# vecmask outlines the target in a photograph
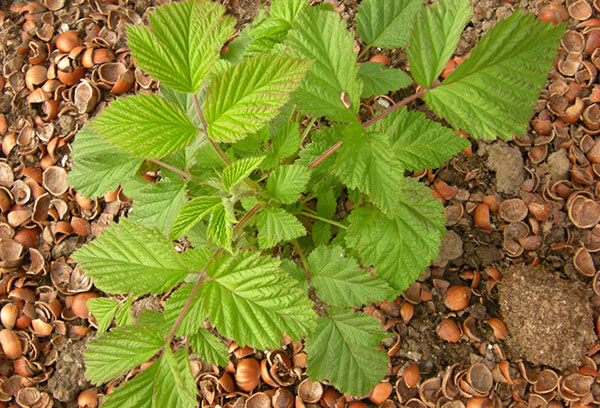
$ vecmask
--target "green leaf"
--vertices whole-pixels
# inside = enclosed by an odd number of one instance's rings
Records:
[[[180,261],[170,242],[156,229],[150,230],[135,222],[122,218],[118,224],[114,224],[107,228],[93,241],[76,251],[72,256],[89,277],[93,278],[95,286],[105,292],[110,293],[141,295],[149,292],[156,294],[171,289],[187,275],[187,269]]]
[[[81,194],[92,199],[114,190],[128,179],[135,175],[143,160],[134,158],[130,155],[115,148],[100,137],[93,129],[91,125],[94,121],[90,121],[78,132],[73,143],[71,157],[73,161],[72,169],[67,178],[69,185]]]
[[[231,242],[233,234],[232,222],[236,219],[228,212],[224,205],[218,205],[213,208],[207,228],[207,235],[214,243],[230,252],[232,251]]]
[[[132,54],[138,66],[177,91],[196,93],[199,89],[214,63],[219,59],[220,51],[226,39],[234,33],[235,19],[224,15],[226,9],[217,3],[205,1],[190,1],[174,3],[156,8],[156,11],[149,14],[149,20],[152,31],[142,25],[127,25],[128,46],[132,49]]]
[[[501,21],[489,31],[475,48],[470,55],[442,84],[425,95],[425,100],[436,113],[448,120],[453,127],[462,129],[473,136],[487,138],[501,137],[507,139],[525,134],[539,94],[545,83],[566,25],[556,26],[543,23],[532,14],[525,14],[518,9],[506,20]]]
[[[360,253],[363,265],[373,265],[377,275],[384,279],[394,288],[400,291],[407,289],[429,265],[431,260],[437,258],[441,237],[445,232],[445,221],[442,207],[427,188],[413,179],[404,179],[403,183],[397,187],[401,198],[398,211],[393,218],[389,218],[375,208],[365,207],[355,209],[348,218],[350,223],[345,239],[348,246]]]
[[[257,169],[264,159],[263,155],[258,157],[250,157],[235,161],[225,168],[222,175],[223,185],[228,192],[232,186],[240,182],[247,177],[256,169]]]
[[[193,99],[193,93],[181,92],[175,90],[162,83],[159,90],[158,95],[171,102],[181,109],[197,128],[201,127],[201,121],[198,115]],[[198,94],[198,99],[203,99],[202,90]]]
[[[186,201],[186,193],[184,181],[179,180],[164,179],[156,184],[151,184],[132,197],[133,201],[133,208],[129,215],[130,220],[137,221],[148,228],[158,228],[163,234],[168,235],[179,209],[183,206]]]
[[[210,250],[206,249],[194,248],[192,249],[188,249],[184,252],[179,255],[180,259],[189,271],[194,271],[198,272],[202,271],[209,261],[213,254]]]
[[[250,34],[251,39],[248,43],[243,55],[246,57],[261,53],[270,53],[274,46],[282,42],[285,38],[291,26],[286,20],[275,17],[272,17],[265,20],[255,27]]]
[[[202,299],[199,292],[194,297],[190,306],[175,334],[179,336],[191,335],[197,332],[202,326],[206,315],[202,309]],[[164,318],[166,323],[169,327],[173,326],[192,291],[194,285],[190,284],[184,284],[174,291],[167,300],[164,307]]]
[[[385,135],[376,131],[365,132],[360,126],[348,128],[345,133],[336,163],[335,173],[349,188],[357,188],[362,192],[368,195],[377,206],[388,215],[392,215],[397,211],[399,198],[398,188],[402,181],[402,165],[394,158],[393,153]]]
[[[412,85],[412,80],[404,71],[394,68],[388,68],[382,64],[374,62],[366,62],[359,65],[358,77],[363,83],[363,88],[361,96],[365,99],[375,95],[385,95],[391,91],[395,91]]]
[[[356,115],[359,111],[361,88],[357,76],[356,56],[353,47],[353,36],[346,28],[345,22],[339,18],[338,14],[316,9],[312,7],[305,7],[295,20],[294,27],[288,34],[285,44],[290,49],[285,51],[296,58],[311,59],[315,61],[308,71],[292,98],[302,112],[315,117],[325,116],[331,120],[345,122],[357,122]],[[346,108],[341,100],[343,92],[350,102],[350,107]]]
[[[170,237],[173,241],[184,235],[197,223],[214,208],[222,202],[221,197],[216,197],[207,196],[203,197],[197,197],[184,204],[179,211],[175,220],[171,232]]]
[[[285,204],[290,204],[298,200],[310,178],[310,170],[306,167],[294,164],[278,167],[270,176],[267,182],[267,190],[270,196],[276,201]]]
[[[413,21],[422,6],[422,0],[363,0],[358,9],[356,17],[356,26],[360,36],[368,47],[393,48],[397,48],[404,47],[408,44],[410,29],[413,25]]]
[[[274,117],[289,98],[289,94],[297,88],[298,84],[310,66],[310,62],[292,58],[280,56],[261,54],[249,59],[246,59],[230,68],[223,74],[213,80],[209,86],[205,104],[205,114],[208,125],[208,136],[214,140],[229,143],[242,139],[250,133],[260,130],[268,121]]]
[[[86,304],[89,310],[92,314],[96,320],[97,330],[100,334],[106,331],[109,327],[120,304],[116,301],[108,298],[95,298],[93,299],[89,299]]]
[[[133,379],[116,388],[114,392],[105,396],[105,400],[101,407],[106,408],[168,408],[172,407],[183,408],[193,408],[197,406],[196,399],[197,387],[192,375],[187,349],[180,349],[173,354],[169,347],[166,347],[165,352],[161,357]]]
[[[269,12],[270,16],[280,18],[292,24],[294,23],[295,19],[302,10],[302,9],[306,7],[306,0],[273,0],[270,7]]]
[[[89,343],[84,354],[86,367],[86,376],[93,384],[98,385],[123,374],[132,368],[147,361],[163,347],[165,343],[160,333],[152,328],[138,325],[114,328],[110,331],[101,335]]]
[[[218,338],[205,329],[201,329],[196,333],[188,338],[189,343],[193,351],[201,356],[202,360],[215,365],[224,367],[228,365],[229,361],[228,349]]]
[[[417,171],[423,168],[433,169],[438,167],[468,146],[469,142],[450,129],[434,121],[427,119],[425,114],[421,112],[408,111],[404,106],[388,115],[374,125],[376,129],[382,132],[386,135],[396,158],[406,170]]]
[[[329,317],[319,317],[314,336],[306,340],[307,360],[307,374],[314,381],[327,381],[341,391],[354,396],[364,396],[387,375],[387,364],[388,358],[385,350],[377,350],[376,348],[387,334],[380,329],[380,323],[369,315],[349,310],[333,309],[329,311]]]
[[[307,277],[302,268],[292,261],[288,259],[283,259],[280,266],[282,270],[289,274],[297,282],[295,287],[301,288],[307,297],[309,294],[309,289]]]
[[[196,136],[198,130],[182,110],[172,103],[154,94],[141,94],[134,96],[130,96],[116,99],[91,122],[94,130],[110,143],[120,149],[137,157],[150,158],[161,158],[182,149],[192,142]]]
[[[122,327],[131,325],[133,322],[132,306],[133,298],[132,296],[128,296],[125,303],[121,304],[115,316],[116,323],[117,327]]]
[[[300,146],[301,140],[301,136],[297,122],[292,122],[282,127],[273,137],[271,144],[271,149],[273,154],[277,160],[291,156],[297,152]]]
[[[259,253],[241,252],[234,255],[226,254],[220,257],[208,269],[209,281],[204,284],[203,291],[204,309],[208,315],[213,326],[226,337],[231,337],[241,346],[247,345],[254,348],[279,347],[284,334],[298,340],[313,328],[316,315],[312,308],[312,302],[303,294],[302,290],[293,287],[296,283],[284,272],[279,267],[279,261],[269,257],[261,257]]]
[[[361,268],[355,259],[346,255],[340,246],[320,246],[310,253],[308,260],[308,266],[312,276],[311,281],[320,299],[333,306],[358,306],[395,297],[395,292],[391,290],[385,281],[378,277],[372,277],[368,271]]]
[[[257,218],[258,236],[258,240],[260,248],[264,249],[272,247],[283,241],[288,241],[305,235],[306,231],[303,225],[295,217],[284,210],[279,208],[266,208],[259,213]]]
[[[450,57],[454,52],[464,28],[471,16],[472,10],[467,0],[444,0],[423,8],[419,17],[415,19],[410,40],[410,46],[407,53],[412,75],[416,82],[424,88],[429,87],[442,71]]]
[[[299,159],[294,163],[308,167],[311,163],[319,157],[326,151],[342,139],[342,134],[344,126],[340,124],[333,124],[335,125],[322,128],[311,133],[311,138],[312,142],[301,149],[299,153]],[[317,166],[312,171],[312,184],[330,176],[331,170],[335,163],[338,153],[336,150]]]

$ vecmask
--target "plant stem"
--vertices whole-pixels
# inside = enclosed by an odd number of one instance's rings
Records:
[[[331,220],[315,215],[309,213],[304,211],[300,211],[299,214],[304,216],[318,220],[333,225],[342,229],[346,230],[349,228],[348,227],[338,222]]]
[[[195,107],[197,113],[203,126],[206,137],[213,149],[224,163],[226,166],[232,163],[225,154],[218,144],[209,137],[207,132],[208,128],[208,125],[202,111],[201,110],[199,102],[196,94],[193,94],[192,97]]]
[[[365,46],[362,51],[361,51],[357,57],[357,61],[359,61],[368,51],[371,47],[369,46]]]
[[[301,144],[302,144],[308,135],[312,127],[317,120],[317,118],[313,118],[306,127],[303,132],[301,139]]]
[[[342,145],[343,141],[340,140],[326,151],[322,154],[309,165],[308,168],[312,169],[318,165],[334,152]]]
[[[291,241],[291,242],[294,249],[300,258],[304,268],[305,272],[305,274],[307,274],[309,270],[307,261],[303,250],[297,240],[296,240]]]
[[[188,180],[192,178],[191,177],[188,173],[163,162],[156,159],[150,159],[149,161],[155,164],[165,168],[174,172],[178,174],[183,178]]]

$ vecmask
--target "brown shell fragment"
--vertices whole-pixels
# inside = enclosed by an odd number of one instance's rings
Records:
[[[520,199],[517,198],[513,199],[509,199],[502,202],[499,207],[499,214],[501,218],[508,222],[515,222],[523,220],[527,216],[528,212],[528,208],[524,201]]]
[[[533,389],[535,393],[540,394],[545,394],[554,391],[558,385],[559,378],[555,371],[549,369],[545,369],[540,372],[536,381]]]
[[[576,20],[581,21],[586,20],[590,18],[592,14],[592,8],[587,0],[578,0],[569,4],[567,9],[570,17]]]
[[[281,387],[276,389],[271,399],[272,404],[274,408],[292,408],[294,405],[294,396],[291,391],[286,388]]]
[[[260,371],[259,364],[257,360],[253,358],[247,358],[240,361],[237,365],[235,373],[235,377],[236,383],[239,388],[244,391],[249,392],[255,389],[258,385],[260,381]]]
[[[444,319],[446,320],[441,321],[437,329],[437,332],[440,337],[445,340],[452,343],[458,342],[462,336],[462,333],[459,327],[453,320],[449,319]]]
[[[49,192],[55,196],[59,196],[66,192],[68,188],[67,177],[67,173],[64,168],[56,166],[51,166],[46,169],[43,173],[43,185]]]
[[[86,80],[82,80],[79,84],[75,89],[74,94],[74,103],[80,113],[83,114],[92,111],[98,102],[100,97],[100,93],[98,89],[94,84]]]
[[[271,408],[271,399],[265,392],[259,392],[252,395],[246,400],[245,404],[245,408]]]
[[[500,340],[505,340],[508,334],[508,331],[506,326],[502,320],[498,318],[490,318],[489,320],[488,318],[488,323],[493,330],[494,334],[495,337]]]
[[[583,375],[578,373],[574,373],[564,378],[561,384],[561,388],[574,395],[578,397],[582,397],[590,392],[591,386],[594,382],[594,377]]]
[[[493,385],[493,381],[492,374],[491,370],[485,365],[481,363],[474,363],[468,370],[466,375],[466,379],[474,390],[480,394],[479,396],[483,396],[487,395],[490,391]]]
[[[9,358],[14,360],[20,358],[22,355],[22,348],[20,340],[15,331],[7,329],[0,330],[0,344],[5,355]]]
[[[309,403],[317,403],[321,398],[323,394],[323,388],[320,382],[314,382],[307,378],[299,384],[297,392],[299,396],[304,402]]]
[[[590,228],[595,226],[600,220],[600,205],[593,200],[587,198],[582,195],[578,195],[570,201],[567,209],[569,218],[573,223],[573,224],[579,228]]]
[[[592,257],[590,253],[586,248],[582,247],[576,251],[573,259],[573,263],[576,270],[582,275],[588,277],[592,277],[596,274],[596,269]]]

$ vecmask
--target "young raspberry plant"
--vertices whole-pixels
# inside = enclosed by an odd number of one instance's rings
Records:
[[[96,197],[120,187],[134,202],[130,213],[73,254],[74,259],[102,292],[128,296],[122,305],[108,298],[88,302],[101,334],[90,343],[85,354],[87,376],[96,386],[121,375],[144,362],[153,361],[149,367],[105,397],[104,408],[129,407],[191,408],[198,406],[198,394],[189,363],[190,349],[206,361],[222,366],[228,363],[228,352],[219,335],[257,349],[280,347],[283,336],[306,341],[307,375],[314,381],[326,381],[350,395],[364,396],[387,375],[387,354],[377,347],[387,335],[375,319],[359,310],[363,304],[393,299],[414,282],[436,256],[445,228],[443,208],[426,187],[407,173],[437,167],[468,146],[468,141],[446,127],[404,106],[419,97],[446,122],[474,137],[507,139],[524,134],[565,27],[547,25],[520,11],[493,27],[458,68],[443,80],[438,78],[453,53],[472,11],[467,0],[443,0],[425,8],[420,0],[363,0],[356,16],[356,29],[366,47],[392,48],[407,47],[410,74],[375,63],[357,64],[353,34],[329,5],[310,6],[303,0],[276,0],[227,45],[228,51],[221,57],[222,46],[235,34],[234,21],[217,2],[194,0],[161,6],[149,14],[149,26],[129,25],[128,42],[137,65],[161,82],[159,94],[119,97],[80,130],[73,145],[70,185],[83,196]],[[359,115],[361,100],[416,85],[417,92],[363,123]],[[163,313],[145,311],[134,323],[131,314],[132,297],[167,293]],[[148,174],[160,175],[150,183]]]

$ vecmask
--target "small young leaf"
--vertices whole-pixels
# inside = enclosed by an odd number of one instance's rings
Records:
[[[391,91],[395,91],[406,87],[412,84],[412,79],[404,72],[398,69],[386,67],[382,64],[374,62],[366,62],[359,65],[358,78],[362,80],[363,84],[363,88],[361,96],[365,99],[375,95],[385,95]]]
[[[381,133],[373,131],[366,134],[362,127],[358,126],[352,128],[348,128],[344,135],[343,144],[339,151],[336,163],[335,173],[349,188],[357,188],[362,192],[368,195],[379,208],[391,217],[396,211],[398,206],[399,196],[398,189],[402,179],[402,168],[400,164],[395,158],[386,137]]]
[[[279,159],[285,158],[291,156],[297,152],[300,146],[301,140],[301,136],[297,122],[292,122],[282,127],[274,136],[271,143],[271,149],[276,158]]]
[[[429,265],[431,260],[437,258],[441,237],[445,232],[445,220],[442,207],[432,195],[429,189],[414,179],[407,178],[397,187],[400,197],[399,208],[393,218],[389,218],[374,208],[368,207],[356,208],[349,217],[350,224],[345,237],[347,245],[359,253],[364,265],[373,265],[376,273],[394,288],[400,291],[407,289]]]
[[[222,178],[223,184],[226,190],[229,191],[232,186],[240,182],[251,174],[262,163],[264,156],[258,157],[250,157],[235,161],[223,170]]]
[[[337,246],[328,247],[320,246],[310,253],[308,260],[308,264],[311,275],[311,281],[320,299],[333,306],[358,306],[395,297],[395,292],[389,287],[385,281],[378,277],[372,277],[368,271],[360,268],[358,262],[350,256],[345,255],[341,247]]]
[[[152,31],[142,25],[127,25],[128,46],[132,49],[132,54],[138,66],[177,91],[194,93],[198,91],[213,65],[219,58],[220,51],[226,39],[233,34],[235,21],[232,17],[224,16],[225,8],[217,3],[205,1],[189,1],[174,3],[159,7],[148,16]]]
[[[214,208],[222,202],[221,197],[213,197],[207,196],[205,197],[199,197],[195,198],[183,205],[179,211],[175,220],[171,232],[170,237],[173,241],[184,235],[197,223]]]
[[[96,320],[97,326],[97,330],[100,334],[106,331],[109,327],[120,304],[116,301],[108,298],[95,298],[87,300],[87,306],[89,310],[92,314]]]
[[[363,0],[358,9],[356,17],[356,26],[360,36],[368,47],[393,48],[399,48],[407,45],[409,38],[409,32],[415,17],[422,5],[422,0]]]
[[[180,108],[168,101],[154,94],[139,94],[139,95],[115,99],[92,123],[92,127],[103,138],[121,150],[129,153],[137,157],[150,158],[161,158],[177,151],[185,147],[193,141],[199,131]]]
[[[273,0],[270,7],[269,12],[271,17],[275,17],[280,18],[286,21],[292,25],[298,15],[302,10],[307,5],[306,0]]]
[[[68,184],[81,194],[90,198],[95,198],[115,189],[125,181],[135,175],[142,162],[141,158],[137,159],[126,153],[120,151],[101,138],[92,128],[93,121],[90,121],[78,132],[72,146],[73,150],[71,156],[73,160],[72,169],[67,178]]]
[[[170,348],[166,347],[163,355],[132,380],[125,383],[106,396],[102,408],[193,408],[197,407],[196,398],[197,387],[192,375],[187,348],[178,350],[173,354]]]
[[[202,326],[206,315],[202,309],[202,298],[198,292],[193,299],[189,309],[184,316],[182,321],[175,334],[178,336],[191,335],[197,332]],[[164,316],[165,322],[169,327],[173,326],[187,300],[191,294],[194,285],[190,284],[184,284],[174,291],[167,300],[164,307]]]
[[[356,115],[359,109],[361,89],[357,76],[356,56],[353,47],[353,37],[346,27],[345,22],[340,19],[338,14],[325,11],[312,7],[305,7],[295,20],[293,29],[289,32],[285,43],[289,49],[289,55],[299,58],[315,60],[292,98],[302,112],[317,117],[325,116],[331,120],[345,122],[357,122]],[[346,108],[341,98],[344,93],[350,101],[350,107]]]
[[[425,100],[437,114],[445,118],[457,129],[462,129],[474,137],[493,138],[500,137],[506,139],[525,134],[541,88],[545,83],[566,25],[555,26],[542,22],[533,15],[517,10],[506,20],[501,21],[489,31],[475,48],[470,55],[442,84],[425,95]]]
[[[305,228],[294,216],[279,208],[266,208],[259,213],[257,218],[258,240],[260,248],[265,249],[273,247],[279,242],[293,240],[306,234]]]
[[[217,141],[230,143],[244,138],[247,134],[258,131],[271,119],[277,114],[279,110],[289,98],[289,94],[297,88],[299,82],[310,65],[309,61],[280,56],[261,54],[249,59],[246,59],[230,68],[223,74],[213,80],[209,86],[205,104],[205,114],[208,125],[208,136]]]
[[[281,269],[289,274],[297,283],[295,287],[301,288],[308,297],[309,294],[309,289],[307,277],[302,268],[292,261],[288,259],[282,260],[280,265]]]
[[[228,365],[229,361],[228,349],[219,339],[207,330],[200,328],[197,333],[188,338],[189,343],[195,353],[199,354],[201,358],[205,361],[215,365],[224,367]]]
[[[244,56],[247,57],[262,53],[270,53],[274,46],[282,42],[285,38],[288,32],[291,27],[290,23],[283,19],[272,17],[265,20],[254,28],[250,34],[251,39],[250,39],[244,52]]]
[[[425,114],[421,112],[409,111],[404,106],[390,114],[373,126],[386,135],[396,158],[406,170],[419,171],[424,167],[430,169],[438,168],[445,162],[468,146],[469,142],[447,127],[426,118]]]
[[[177,213],[186,201],[186,193],[184,181],[178,180],[164,179],[156,184],[151,184],[132,197],[133,201],[133,208],[129,215],[130,220],[137,221],[149,228],[158,228],[163,234],[168,235]]]
[[[107,228],[93,241],[73,253],[72,257],[85,272],[87,276],[92,277],[97,288],[109,293],[141,295],[150,292],[154,294],[171,289],[187,275],[187,269],[180,261],[170,242],[156,230],[150,230],[135,222],[125,219],[121,219],[119,224],[114,224]]]
[[[271,197],[276,201],[285,204],[290,204],[297,201],[310,178],[310,170],[306,167],[298,165],[285,165],[277,168],[270,176],[267,182],[267,190]]]
[[[314,326],[316,315],[312,308],[312,303],[301,290],[293,287],[296,283],[279,268],[279,261],[268,257],[262,257],[256,252],[239,252],[234,255],[226,254],[219,257],[208,269],[209,280],[203,286],[203,307],[213,325],[226,337],[232,337],[240,346],[245,345],[257,348],[278,347],[284,334],[296,339],[308,333]]]
[[[232,251],[231,242],[233,233],[232,224],[236,219],[230,214],[228,212],[224,205],[218,205],[213,208],[207,229],[207,235],[214,243],[230,252]]]
[[[376,348],[387,335],[380,328],[380,323],[369,315],[344,309],[331,309],[328,317],[320,317],[314,336],[306,340],[306,350],[308,355],[307,366],[307,374],[314,381],[327,381],[340,390],[354,396],[364,396],[383,379],[387,372],[387,364],[388,358],[385,351]]]
[[[125,303],[121,304],[117,312],[116,311],[115,319],[117,327],[124,327],[133,324],[132,304],[133,300],[133,296],[128,296]]]
[[[469,1],[463,0],[443,0],[422,9],[419,17],[415,19],[410,40],[410,46],[407,53],[412,75],[416,82],[424,88],[429,87],[442,71],[450,57],[454,52],[464,28],[471,16],[473,10],[469,5]]]
[[[152,328],[138,325],[114,328],[109,332],[103,334],[90,342],[84,354],[86,366],[86,376],[94,385],[99,385],[126,372],[130,369],[148,360],[165,345],[164,341],[160,333]]]

